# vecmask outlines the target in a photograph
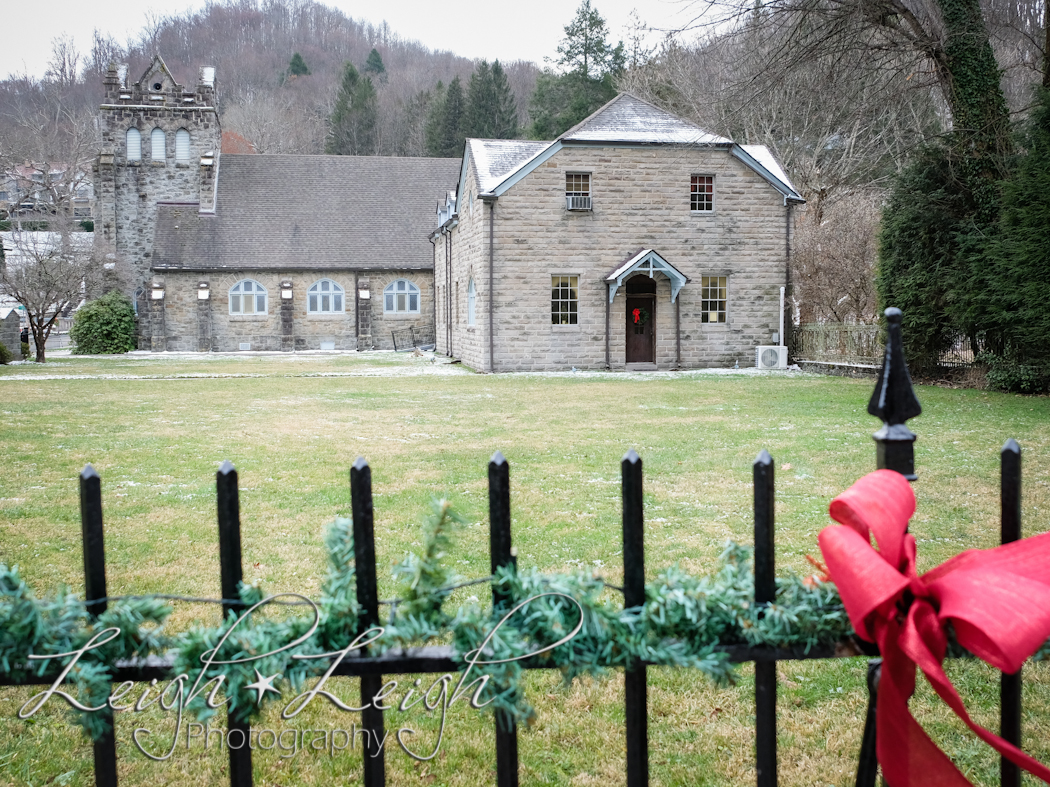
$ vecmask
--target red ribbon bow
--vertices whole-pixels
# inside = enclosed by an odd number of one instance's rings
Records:
[[[847,527],[828,526],[819,534],[820,549],[858,636],[879,644],[883,659],[877,709],[877,756],[890,787],[964,787],[971,784],[926,734],[907,708],[915,687],[915,666],[921,669],[939,696],[979,737],[1017,765],[1050,784],[1050,769],[993,733],[974,723],[942,667],[947,645],[945,626],[950,620],[959,644],[1003,672],[1013,673],[1050,635],[1050,532],[988,550],[967,550],[919,577],[915,570],[916,541],[906,530],[915,508],[915,497],[907,480],[895,471],[879,470],[862,478],[830,503],[830,517]],[[871,547],[869,533],[875,536],[878,552]]]
[[[632,313],[633,315],[634,323],[638,323],[640,319],[641,314],[641,310],[639,308],[635,308]]]

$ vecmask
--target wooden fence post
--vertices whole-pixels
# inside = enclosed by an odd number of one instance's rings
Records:
[[[632,448],[624,457],[621,464],[622,479],[623,529],[624,603],[627,608],[645,605],[645,595],[643,492],[643,462]],[[625,671],[625,714],[627,787],[643,787],[648,784],[647,675],[644,663]]]
[[[357,598],[359,606],[358,634],[379,625],[377,579],[376,575],[374,533],[374,513],[370,467],[363,457],[359,457],[352,466],[350,473]],[[382,744],[385,737],[383,711],[373,705],[373,699],[382,689],[382,674],[360,676],[362,715],[362,725],[367,733],[363,755],[364,787],[383,787],[385,783],[385,759]]]
[[[93,601],[107,598],[101,488],[101,479],[91,464],[87,464],[79,477],[82,533],[82,546],[85,581],[85,601]],[[95,787],[117,787],[117,777],[114,727],[112,710],[108,707],[99,712],[109,725],[109,731],[93,744]],[[104,600],[87,606],[92,619],[106,611],[108,605]]]
[[[774,603],[776,594],[774,538],[774,464],[768,452],[763,449],[753,464],[754,504],[754,602],[756,606]],[[755,661],[756,745],[756,779],[758,787],[774,787],[777,783],[777,690],[776,661]]]
[[[492,457],[488,466],[490,529],[490,567],[493,574],[501,567],[513,564],[511,530],[509,464],[498,450]],[[496,711],[495,718],[496,770],[498,787],[517,787],[519,783],[518,741],[516,726],[512,716],[503,711]],[[492,590],[494,609],[508,598],[507,592],[494,584]]]
[[[238,613],[244,608],[239,599],[239,584],[243,581],[239,505],[238,474],[231,462],[224,460],[216,476],[218,529],[219,534],[221,585],[224,620],[230,611]],[[252,770],[250,740],[250,724],[245,713],[244,720],[236,719],[228,713],[227,722],[227,745],[229,752],[231,787],[252,787]],[[235,731],[240,731],[242,743],[235,749],[230,742],[230,735]]]
[[[1007,440],[1001,451],[1001,543],[1005,544],[1020,540],[1021,536],[1021,448],[1013,438]],[[1002,739],[1021,747],[1022,677],[1020,668],[1015,674],[1001,674],[1000,703],[1001,726],[1000,733]],[[1021,772],[1019,766],[1001,756],[1001,787],[1021,787]]]

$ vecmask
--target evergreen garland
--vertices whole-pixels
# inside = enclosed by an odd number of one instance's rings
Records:
[[[629,668],[637,663],[696,668],[723,686],[734,683],[735,674],[723,645],[810,647],[838,643],[853,633],[836,587],[818,577],[779,577],[775,603],[755,604],[751,549],[728,541],[715,575],[695,578],[676,565],[663,570],[647,587],[644,606],[625,609],[614,588],[590,573],[548,574],[507,565],[485,580],[501,592],[494,608],[469,602],[450,615],[442,608],[458,579],[444,561],[454,529],[464,521],[445,500],[439,500],[424,523],[422,546],[393,568],[400,590],[382,635],[368,647],[373,656],[397,647],[450,640],[463,670],[471,663],[528,657],[531,664],[560,670],[566,683],[581,675],[599,676],[614,668]],[[243,723],[258,717],[269,702],[287,703],[330,666],[330,658],[294,659],[346,649],[359,634],[352,522],[340,517],[326,532],[329,568],[320,593],[315,630],[313,615],[276,616],[252,611],[241,623],[233,610],[218,627],[197,626],[179,636],[166,635],[163,627],[172,607],[157,597],[133,597],[111,601],[107,610],[93,620],[88,606],[63,587],[50,599],[36,599],[16,568],[0,564],[0,676],[15,681],[55,674],[68,662],[30,661],[27,656],[68,653],[82,647],[107,628],[120,628],[119,636],[84,655],[71,673],[81,704],[102,706],[110,692],[115,661],[169,653],[174,656],[174,675],[188,674],[184,689],[206,687],[185,707],[202,722],[216,713],[206,702],[214,680],[221,677],[230,715]],[[489,676],[479,700],[519,721],[528,721],[536,715],[519,688],[523,661],[475,664],[467,681]],[[256,680],[256,669],[263,675],[281,674],[281,698],[264,697],[261,703],[244,687]],[[74,711],[73,718],[96,741],[106,730],[108,719],[101,713]],[[241,583],[240,599],[248,609],[267,600],[259,586]],[[206,654],[218,648],[211,661],[231,661],[262,653],[271,653],[262,660],[212,665],[197,679]],[[1050,658],[1050,642],[1034,658]]]

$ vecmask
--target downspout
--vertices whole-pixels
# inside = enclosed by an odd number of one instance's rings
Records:
[[[786,201],[785,238],[785,281],[784,296],[792,296],[791,263],[791,229],[793,221],[793,211],[794,203]],[[790,348],[788,333],[793,329],[793,307],[791,318],[785,321],[783,317],[783,305],[781,311],[781,330],[780,341],[781,345]],[[791,360],[789,348],[788,353],[788,364]]]
[[[453,262],[452,258],[453,252],[453,246],[452,231],[450,227],[448,231],[448,265],[449,273],[448,278],[449,290],[448,294],[449,312],[449,355],[454,357],[453,338],[454,340],[454,327],[452,322],[454,309],[452,297],[452,288]]]
[[[489,284],[488,288],[489,304],[488,314],[489,320],[489,373],[495,372],[494,362],[494,215],[495,197],[489,201]]]
[[[681,336],[680,327],[681,323],[680,318],[680,299],[676,298],[675,300],[676,336],[676,369],[681,369]]]
[[[605,301],[605,370],[611,370],[610,359],[610,314],[611,306],[610,299],[611,283],[607,283],[607,291]]]

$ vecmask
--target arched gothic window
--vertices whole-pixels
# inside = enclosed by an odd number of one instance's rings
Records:
[[[141,161],[141,132],[136,128],[132,127],[127,130],[126,137],[127,161]]]
[[[324,314],[329,313],[342,313],[344,309],[344,291],[342,287],[330,279],[322,279],[311,286],[308,291],[308,313]]]
[[[398,279],[388,285],[384,288],[384,313],[420,313],[420,291],[418,287],[405,279]]]
[[[229,311],[231,315],[240,315],[267,314],[267,290],[258,282],[247,278],[236,283],[229,291]]]
[[[186,129],[181,128],[176,131],[175,138],[175,159],[177,163],[189,163],[190,159],[190,134]]]
[[[166,160],[166,150],[165,133],[161,128],[157,127],[152,130],[150,139],[151,149],[151,160],[155,162],[162,162]]]

